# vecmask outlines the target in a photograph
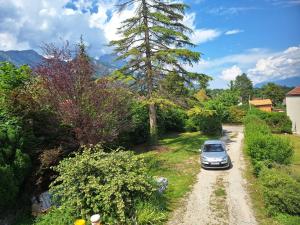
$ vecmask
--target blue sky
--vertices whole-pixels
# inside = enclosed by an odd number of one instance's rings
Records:
[[[211,75],[214,79],[210,87],[217,88],[226,87],[228,82],[242,72],[247,73],[254,83],[300,76],[300,0],[185,0],[190,7],[183,22],[195,30],[191,38],[198,46],[194,49],[203,53],[201,61],[194,66],[191,70]],[[0,0],[0,50],[13,50],[33,49],[40,52],[40,47],[43,42],[53,42],[58,43],[65,39],[75,43],[82,33],[89,46],[90,54],[96,57],[111,51],[105,44],[109,41],[118,37],[115,32],[120,23],[124,19],[134,15],[134,11],[130,9],[124,11],[121,15],[114,13],[114,6],[117,0]]]

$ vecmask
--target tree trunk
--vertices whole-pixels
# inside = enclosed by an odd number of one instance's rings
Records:
[[[150,143],[153,144],[157,144],[158,140],[157,123],[157,118],[155,105],[154,103],[150,103],[149,106],[149,113],[150,129]]]
[[[145,36],[146,58],[146,62],[147,86],[147,90],[148,92],[147,97],[149,101],[149,113],[150,133],[150,143],[154,145],[157,144],[158,139],[157,124],[157,117],[155,105],[152,100],[153,84],[153,77],[152,79],[153,73],[151,59],[151,51],[149,30],[147,12],[147,8],[146,1],[142,0],[143,8],[143,22],[146,28],[145,31]]]

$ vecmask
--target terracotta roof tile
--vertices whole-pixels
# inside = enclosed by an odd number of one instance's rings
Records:
[[[257,106],[268,105],[272,105],[272,101],[269,99],[254,99],[256,100],[251,100],[248,102],[252,105]]]
[[[300,86],[299,86],[295,88],[286,94],[288,95],[286,96],[300,96]]]

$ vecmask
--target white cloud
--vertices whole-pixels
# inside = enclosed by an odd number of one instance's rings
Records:
[[[227,15],[234,15],[243,12],[256,9],[258,8],[254,7],[227,7],[219,6],[221,7],[211,8],[210,10],[206,11],[210,14],[222,16]]]
[[[17,50],[31,49],[40,50],[40,46],[44,43],[51,42],[59,43],[62,40],[68,40],[74,43],[79,40],[81,34],[90,47],[89,51],[91,55],[99,55],[108,50],[106,46],[108,39],[106,35],[106,30],[108,25],[108,13],[114,8],[115,0],[104,0],[100,1],[82,0],[74,2],[78,10],[63,7],[70,1],[66,0],[54,0],[50,1],[38,0],[22,1],[24,0],[0,0],[0,49],[4,50],[19,49]],[[83,13],[84,9],[88,9],[92,7],[96,7],[99,9],[91,14],[90,11]]]
[[[226,30],[225,35],[232,35],[237,34],[245,31],[238,29],[234,29],[232,30],[227,31]]]
[[[218,37],[222,34],[218,29],[197,29],[195,23],[196,17],[196,13],[189,13],[185,15],[183,22],[183,24],[190,28],[194,31],[190,36],[191,42],[195,44],[199,44],[207,42],[213,40]]]
[[[49,1],[43,0],[0,0],[0,39],[0,49],[4,50],[15,49],[31,49],[40,50],[40,46],[44,43],[53,42],[57,43],[61,40],[68,40],[72,42],[79,40],[80,36],[84,35],[83,37],[90,47],[89,54],[96,56],[110,50],[106,45],[110,40],[119,38],[117,32],[117,28],[121,26],[121,21],[135,15],[135,6],[125,10],[120,14],[115,12],[115,7],[117,0],[79,0],[75,1],[65,0],[53,0]],[[184,19],[184,23],[195,31],[190,37],[195,44],[199,44],[216,39],[223,33],[216,29],[197,29],[196,24],[196,13],[188,13]],[[66,3],[73,4],[73,8],[66,8]]]
[[[235,78],[236,75],[245,72],[250,78],[254,84],[266,81],[270,81],[283,79],[298,76],[300,76],[300,45],[298,46],[293,46],[281,51],[277,52],[261,48],[254,48],[246,50],[239,54],[228,55],[220,58],[212,59],[203,59],[192,67],[188,67],[191,71],[205,73],[214,77],[215,81],[212,83],[219,88],[226,87],[226,83],[224,81],[228,81]]]
[[[21,50],[28,49],[29,48],[29,44],[26,42],[18,42],[17,40],[12,34],[3,32],[4,33],[0,33],[0,49],[5,50],[10,50],[12,49],[17,50]]]
[[[298,76],[300,76],[300,46],[293,46],[281,52],[276,53],[272,56],[264,58],[258,60],[254,68],[250,68],[247,72],[254,83],[257,83],[269,80],[283,79]]]
[[[219,30],[209,29],[196,29],[193,34],[192,34],[190,38],[193,44],[199,44],[207,42],[213,40],[221,35],[221,32],[217,31]]]
[[[272,3],[270,4],[276,5],[274,6],[279,6],[288,7],[300,5],[300,0],[270,0],[268,1]]]
[[[227,81],[234,80],[236,77],[237,76],[242,74],[242,70],[236,65],[235,65],[231,67],[223,70],[222,73],[221,78]]]
[[[193,68],[190,68],[191,70],[196,71],[206,71],[210,74],[210,71],[214,71],[215,75],[220,75],[222,70],[231,66],[236,65],[243,69],[243,70],[249,68],[253,67],[259,59],[270,56],[274,53],[266,49],[258,48],[252,48],[254,49],[249,49],[239,54],[234,54],[225,56],[220,58],[210,59],[203,59],[196,64],[195,64]]]

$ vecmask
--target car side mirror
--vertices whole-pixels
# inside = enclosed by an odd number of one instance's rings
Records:
[[[199,150],[200,154],[202,151],[201,147]]]

